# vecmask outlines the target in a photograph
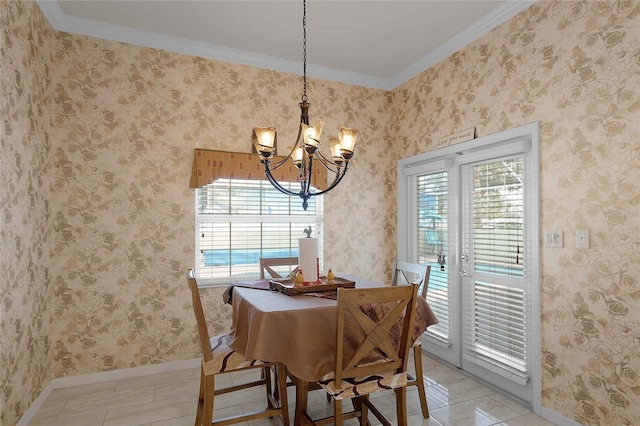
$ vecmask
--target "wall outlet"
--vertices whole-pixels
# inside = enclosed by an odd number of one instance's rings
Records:
[[[589,230],[576,230],[576,248],[579,249],[589,249],[590,245]]]
[[[544,232],[544,246],[554,248],[563,248],[563,230],[550,230]]]

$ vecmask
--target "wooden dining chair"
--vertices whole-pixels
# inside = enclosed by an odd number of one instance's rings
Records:
[[[370,288],[338,289],[335,364],[335,370],[322,378],[318,383],[333,398],[333,416],[313,420],[306,409],[301,413],[305,423],[313,425],[332,424],[340,426],[344,420],[351,418],[360,418],[360,424],[368,424],[369,410],[382,424],[389,425],[389,422],[369,398],[370,394],[385,390],[394,389],[396,403],[396,412],[399,426],[407,426],[406,394],[407,378],[407,356],[411,343],[410,339],[414,321],[418,286],[389,286],[378,288]],[[352,399],[354,410],[342,414],[342,402],[347,399]]]
[[[244,355],[231,349],[226,343],[227,335],[223,334],[210,338],[206,323],[198,286],[193,270],[189,269],[187,273],[188,286],[191,291],[193,308],[197,324],[202,352],[200,386],[195,426],[226,425],[268,417],[281,416],[283,425],[289,426],[288,402],[285,382],[286,378],[286,368],[280,363],[268,363],[257,360],[245,360]],[[267,406],[265,410],[213,420],[215,397],[224,394],[256,386],[265,386],[266,392]],[[261,379],[250,382],[221,389],[215,389],[215,378],[216,374],[249,369],[261,369]],[[274,368],[276,378],[275,385],[278,392],[274,392],[270,367]]]
[[[430,265],[413,263],[396,260],[395,262],[392,283],[393,286],[405,284],[415,284],[421,286],[420,297],[426,300],[431,269]],[[420,404],[423,418],[429,418],[429,413],[423,374],[421,338],[418,338],[413,345],[415,371],[415,375],[408,374],[408,386],[416,386],[418,390]]]
[[[279,272],[275,271],[273,267],[282,266],[295,266],[292,272],[298,271],[298,257],[279,257],[275,258],[259,258],[260,268],[260,279],[265,279],[267,272],[271,278],[282,278]]]

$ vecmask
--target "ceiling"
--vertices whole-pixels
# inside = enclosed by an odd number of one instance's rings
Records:
[[[387,90],[392,89],[529,7],[535,0],[417,0],[409,1],[387,0],[307,0],[307,75],[357,85]],[[45,15],[56,30],[101,38],[297,74],[302,74],[302,2],[298,0],[221,1],[163,0],[37,0]]]

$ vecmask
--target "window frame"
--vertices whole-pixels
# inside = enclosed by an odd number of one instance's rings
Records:
[[[221,179],[217,181],[199,188],[195,188],[194,195],[194,271],[200,287],[226,286],[232,282],[247,280],[255,280],[259,277],[258,273],[245,275],[229,275],[222,277],[212,277],[203,275],[204,260],[203,249],[201,243],[202,224],[224,224],[241,223],[256,224],[283,223],[308,226],[312,226],[313,236],[318,239],[320,253],[322,253],[322,240],[324,221],[324,214],[322,197],[314,197],[315,209],[315,214],[283,214],[275,215],[253,214],[205,214],[200,211],[202,191],[209,190],[211,186],[218,184],[233,185],[234,181],[241,185],[254,184],[264,186],[259,190],[260,198],[260,205],[264,206],[264,196],[268,194],[278,195],[282,197],[288,197],[290,207],[303,202],[300,198],[282,194],[266,180],[226,179]],[[298,249],[294,242],[295,238],[291,235],[289,249]],[[259,263],[250,263],[251,267],[255,267],[259,272]],[[264,240],[260,239],[260,251],[262,252]],[[313,205],[311,202],[306,213],[310,212]],[[229,250],[233,250],[233,244],[230,244]],[[299,238],[305,237],[301,232]],[[297,184],[292,182],[292,186]]]

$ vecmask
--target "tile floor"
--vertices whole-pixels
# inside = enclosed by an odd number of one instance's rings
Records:
[[[137,425],[154,426],[172,426],[193,425],[199,381],[199,369],[191,369],[52,390],[48,398],[29,424],[31,426],[133,426]],[[471,379],[454,369],[423,354],[423,359],[428,401],[431,417],[424,420],[420,412],[417,390],[414,386],[408,390],[409,425],[448,426],[484,425],[517,426],[553,426],[551,422],[535,415],[529,410]],[[215,417],[233,415],[241,412],[261,409],[264,403],[262,390],[255,388],[232,394],[224,395],[216,399]],[[330,413],[332,408],[321,391],[313,391],[309,397],[309,411],[319,416]],[[371,396],[374,403],[393,423],[395,419],[395,405],[391,392]],[[224,374],[217,379],[218,385],[247,379],[246,373]],[[281,425],[281,420],[276,418],[271,420],[253,421],[242,426]],[[288,390],[291,421],[293,423],[294,401],[294,390],[291,386]],[[373,415],[369,417],[373,426],[379,424]],[[357,425],[356,419],[352,419],[346,424]]]

